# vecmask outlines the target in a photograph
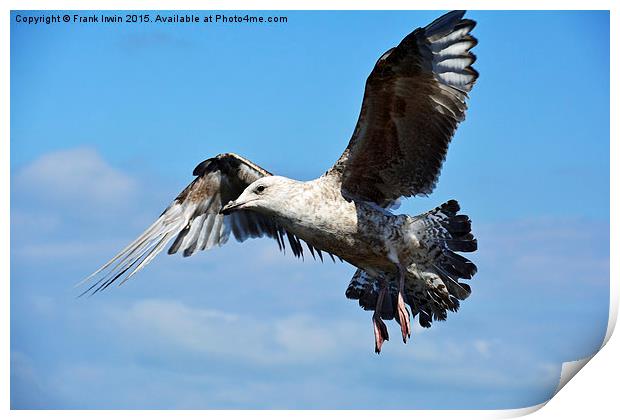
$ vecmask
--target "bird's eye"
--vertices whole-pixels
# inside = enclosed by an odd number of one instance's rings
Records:
[[[262,193],[265,189],[266,187],[264,185],[260,185],[256,188],[256,192],[258,193]]]

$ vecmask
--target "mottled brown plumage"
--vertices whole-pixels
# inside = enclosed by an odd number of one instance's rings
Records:
[[[451,33],[461,33],[454,44],[450,44],[451,51],[439,62],[430,40],[441,38],[443,28],[462,12],[453,12],[437,20],[425,28],[419,28],[404,38],[398,46],[389,50],[379,59],[367,80],[361,112],[351,140],[341,157],[330,171],[341,176],[343,190],[354,197],[379,203],[392,201],[402,196],[423,195],[430,194],[435,186],[451,139],[457,126],[464,118],[466,107],[465,100],[479,74],[471,67],[476,58],[469,50],[478,43],[469,33],[475,26],[475,21],[462,19],[450,29]],[[436,73],[437,69],[450,70],[443,73]],[[460,61],[464,65],[459,68],[454,68]],[[464,83],[449,83],[460,79]]]

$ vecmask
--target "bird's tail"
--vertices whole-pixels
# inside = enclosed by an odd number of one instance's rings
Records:
[[[471,279],[477,271],[475,264],[456,252],[474,252],[477,248],[477,242],[471,232],[471,221],[467,215],[457,214],[460,208],[456,200],[451,200],[428,212],[412,218],[411,227],[424,244],[429,257],[426,263],[415,263],[409,266],[405,286],[405,302],[410,306],[412,316],[417,316],[419,324],[424,327],[430,327],[433,320],[446,320],[447,311],[457,311],[460,305],[459,301],[466,299],[472,293],[469,285],[461,282],[461,279]],[[346,292],[348,298],[358,300],[361,307],[366,310],[375,310],[380,287],[380,279],[359,269],[353,277]],[[398,282],[396,273],[382,273],[382,277],[387,281],[389,288],[380,314],[383,319],[391,319],[395,317]]]
[[[435,258],[434,266],[453,277],[471,279],[477,270],[473,263],[454,252],[473,252],[477,250],[477,242],[471,231],[471,220],[467,215],[459,214],[460,206],[456,200],[449,201],[418,217],[425,226],[426,237],[425,242],[432,247],[437,247],[442,252]]]
[[[420,313],[419,322],[424,327],[430,327],[432,319],[445,320],[447,315],[446,310],[455,311],[459,309],[459,301],[467,298],[471,293],[471,289],[468,284],[462,283],[460,279],[471,279],[478,270],[475,264],[456,252],[475,252],[478,248],[478,243],[471,231],[471,221],[467,215],[459,214],[460,206],[456,200],[450,200],[438,207],[417,217],[415,223],[423,223],[423,239],[431,257],[431,261],[419,270],[415,270],[420,278],[424,280],[429,299],[419,298],[414,294],[411,299],[412,307]]]

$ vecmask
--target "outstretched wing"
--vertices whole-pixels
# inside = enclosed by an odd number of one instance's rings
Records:
[[[361,112],[351,140],[344,153],[328,172],[340,176],[343,191],[354,197],[384,205],[402,196],[430,194],[434,188],[451,139],[458,125],[465,117],[467,93],[471,90],[479,74],[471,67],[476,58],[469,50],[478,42],[469,34],[476,24],[473,20],[463,19],[464,11],[453,11],[439,18],[424,28],[419,28],[404,38],[398,46],[389,50],[380,57],[367,80]]]
[[[95,293],[106,288],[119,279],[123,283],[141,269],[160,253],[170,240],[176,237],[168,251],[169,255],[180,251],[187,257],[199,250],[206,250],[226,243],[231,232],[239,242],[251,237],[267,236],[277,240],[280,249],[284,249],[285,235],[295,256],[303,256],[300,240],[296,236],[288,232],[273,219],[251,211],[241,210],[228,215],[223,215],[219,213],[223,206],[240,195],[248,185],[260,178],[272,175],[257,165],[235,154],[227,153],[204,161],[195,168],[193,173],[196,177],[177,197],[153,224],[136,239],[104,265],[81,283],[97,278],[83,294],[90,292]]]

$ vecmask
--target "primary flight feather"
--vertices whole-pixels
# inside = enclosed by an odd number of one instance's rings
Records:
[[[134,241],[81,283],[92,282],[82,294],[99,292],[117,281],[122,284],[146,265],[172,241],[167,253],[182,252],[184,256],[225,244],[232,234],[238,241],[265,236],[275,239],[281,249],[290,248],[295,256],[303,256],[302,241],[311,253],[322,260],[325,253],[354,265],[357,269],[346,291],[346,297],[358,300],[362,308],[372,311],[376,353],[380,352],[383,344],[389,337],[384,320],[396,319],[404,342],[411,336],[411,316],[416,317],[421,326],[430,327],[432,320],[446,320],[447,311],[457,311],[460,301],[468,297],[472,289],[461,279],[472,279],[477,266],[457,252],[474,252],[477,248],[469,217],[459,214],[459,204],[453,199],[426,213],[416,216],[393,214],[389,209],[402,197],[430,194],[435,186],[450,142],[459,123],[464,119],[468,95],[479,75],[472,66],[476,58],[470,51],[478,41],[470,34],[476,22],[463,18],[465,11],[453,11],[414,31],[380,57],[367,80],[360,115],[352,137],[342,156],[324,175],[312,181],[302,182],[274,175],[248,160],[233,153],[225,153],[204,161],[193,170],[195,178],[176,198],[153,224]]]

